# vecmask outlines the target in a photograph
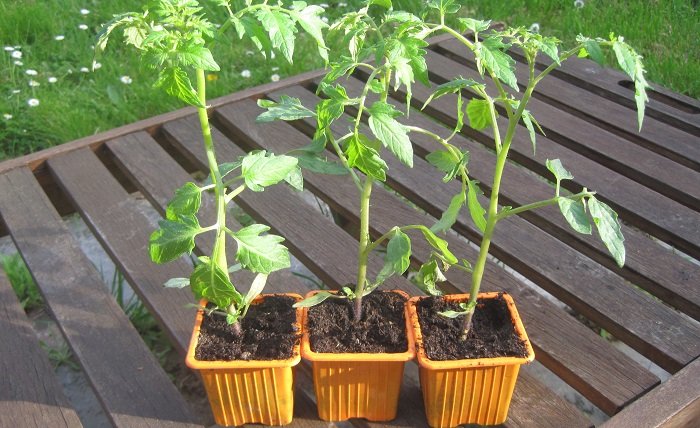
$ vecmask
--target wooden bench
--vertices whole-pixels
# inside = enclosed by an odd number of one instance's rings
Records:
[[[585,184],[620,213],[627,245],[627,265],[619,269],[600,244],[573,233],[556,209],[546,209],[502,222],[491,247],[499,263],[488,264],[484,290],[506,290],[514,296],[541,364],[610,417],[605,426],[697,426],[700,420],[700,157],[700,102],[658,88],[652,92],[642,134],[637,134],[631,91],[623,74],[599,68],[586,60],[573,60],[542,83],[529,107],[548,136],[538,136],[537,151],[534,155],[525,129],[520,129],[502,187],[502,204],[515,206],[552,196],[544,159],[560,158],[577,178],[564,184],[576,192]],[[101,282],[100,276],[63,223],[61,217],[77,211],[182,355],[189,339],[193,317],[190,290],[163,289],[162,284],[171,277],[188,276],[191,268],[185,260],[157,266],[148,260],[147,241],[155,222],[140,202],[144,197],[161,216],[174,190],[207,169],[194,110],[183,109],[0,164],[0,235],[10,235],[36,281],[50,311],[86,375],[107,416],[116,427],[202,425]],[[277,185],[261,193],[245,192],[238,201],[243,211],[283,236],[293,255],[327,285],[336,288],[354,280],[359,197],[349,178],[305,173],[305,188],[333,210],[332,220],[289,188]],[[0,275],[0,426],[80,426],[78,417],[63,394],[5,278]],[[300,98],[305,105],[313,104],[320,72],[312,72],[212,100],[211,114],[219,161],[229,161],[254,148],[281,153],[309,144],[313,122],[255,124],[258,98],[277,99],[284,93]],[[376,237],[392,226],[415,223],[432,224],[449,203],[455,185],[440,185],[441,175],[422,159],[436,144],[420,135],[412,135],[417,158],[411,171],[389,156],[388,184],[374,189],[370,232]],[[544,384],[538,373],[526,368],[518,381],[507,427],[573,427],[593,425],[590,419]],[[454,42],[436,40],[428,55],[434,83],[477,73]],[[488,131],[478,132],[466,127],[456,143],[471,152],[470,170],[488,194],[493,156]],[[416,366],[409,363],[403,386],[398,419],[386,426],[425,426]],[[303,363],[298,371],[294,426],[329,426],[316,418],[309,368]],[[447,96],[410,115],[418,125],[444,135],[457,118]],[[447,237],[454,254],[474,260],[476,251],[466,240],[477,241],[479,233],[464,214]],[[269,289],[305,292],[310,286],[288,272],[271,275]],[[465,291],[466,278],[450,270],[445,288],[449,292]],[[420,240],[414,240],[414,263],[425,261],[431,250]],[[421,106],[431,91],[416,85],[413,96],[416,108]],[[417,292],[406,278],[394,278],[386,286]],[[197,253],[206,252],[213,244],[210,236],[197,240]],[[659,366],[671,376],[662,383],[649,365]],[[336,426],[384,426],[354,419]],[[214,218],[212,200],[205,198],[203,212]],[[610,333],[622,347],[600,336],[600,328]],[[347,85],[356,92],[360,82],[350,78]],[[382,265],[378,256],[371,259],[371,270]],[[634,359],[621,349],[631,349],[642,358]]]

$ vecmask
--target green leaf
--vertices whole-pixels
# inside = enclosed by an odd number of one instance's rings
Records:
[[[190,281],[191,287],[196,299],[205,298],[220,308],[227,308],[233,303],[240,305],[243,299],[241,295],[235,288],[229,279],[227,273],[211,262],[209,258],[205,257],[200,258],[201,263],[197,265],[190,277]]]
[[[479,32],[487,30],[491,24],[490,20],[486,21],[469,18],[457,18],[460,25],[460,30],[463,32],[469,30],[472,32]]]
[[[446,173],[450,173],[454,168],[456,164],[458,164],[459,160],[454,158],[454,157],[450,152],[443,150],[437,150],[428,154],[425,159],[439,170]]]
[[[469,160],[469,152],[460,152],[461,156],[459,160],[454,164],[452,169],[443,177],[442,181],[446,183],[453,179],[459,174],[460,174],[460,170],[462,166],[466,166]]]
[[[255,15],[269,35],[273,48],[280,50],[289,63],[293,63],[293,58],[296,27],[294,22],[287,14],[277,10],[274,10],[268,7],[264,7],[256,11]]]
[[[426,3],[428,7],[439,11],[441,15],[448,15],[456,13],[462,7],[454,0],[430,0]]]
[[[260,123],[280,120],[291,121],[316,116],[316,114],[302,105],[300,99],[282,95],[279,103],[274,101],[261,99],[258,100],[257,105],[268,110],[261,114],[256,118],[256,122]]]
[[[305,307],[311,307],[317,305],[321,303],[329,298],[345,298],[345,296],[334,294],[327,291],[320,291],[312,296],[305,299],[294,304],[293,305],[294,308]]]
[[[444,317],[447,318],[453,319],[462,316],[466,315],[466,311],[460,311],[448,310],[446,311],[438,312],[439,315]]]
[[[249,15],[244,15],[240,21],[241,24],[245,30],[245,32],[260,52],[267,58],[269,58],[272,50],[272,44],[264,28],[258,24],[258,21]]]
[[[186,287],[190,285],[190,279],[188,278],[183,278],[177,277],[179,278],[172,278],[167,281],[162,285],[167,288],[182,288]]]
[[[395,110],[393,106],[381,101],[376,101],[368,110],[370,114],[369,125],[374,134],[401,162],[410,167],[413,167],[413,150],[406,127],[393,118],[401,114],[399,111]]]
[[[372,146],[377,146],[362,134],[358,134],[351,137],[347,140],[347,145],[345,152],[349,166],[356,168],[365,174],[374,178],[380,181],[386,181],[386,171],[388,167],[385,161],[380,158],[378,151]]]
[[[108,42],[110,36],[112,32],[121,26],[125,26],[132,23],[141,17],[138,13],[130,12],[128,13],[119,14],[113,16],[113,19],[103,25],[97,35],[98,37],[97,41],[95,44],[96,51],[104,51]]]
[[[161,88],[169,95],[177,97],[186,103],[197,107],[206,108],[200,101],[196,93],[186,72],[177,66],[162,68],[157,80],[154,85],[154,87]]]
[[[484,38],[483,42],[477,42],[474,46],[479,71],[483,76],[483,68],[490,70],[500,80],[517,91],[519,91],[517,80],[514,72],[515,68],[515,61],[505,51],[510,46],[503,43],[501,37],[495,36]]]
[[[583,200],[574,200],[566,198],[558,198],[558,204],[561,212],[569,224],[576,232],[584,234],[592,234],[592,227],[585,211],[585,205]]]
[[[601,66],[605,65],[605,58],[598,41],[580,36],[579,35],[578,41],[583,43],[584,48],[589,57]]]
[[[351,74],[355,68],[358,64],[354,59],[346,57],[342,57],[340,61],[331,63],[330,66],[330,71],[323,77],[322,83],[326,84],[330,84],[341,77],[347,74]]]
[[[485,210],[481,205],[477,197],[484,194],[478,186],[478,181],[472,180],[468,180],[468,192],[467,196],[469,212],[472,219],[477,228],[483,233],[486,227]]]
[[[376,5],[382,7],[386,9],[391,9],[392,5],[392,1],[390,0],[369,0],[367,5]]]
[[[252,282],[250,287],[243,300],[243,305],[246,306],[250,305],[253,300],[260,294],[261,294],[265,286],[268,276],[267,274],[260,273],[257,274]]]
[[[484,85],[477,82],[472,79],[464,79],[461,76],[453,80],[447,82],[438,86],[434,92],[428,98],[421,109],[424,109],[433,99],[437,99],[447,94],[453,93],[457,93],[463,89],[476,86],[477,87],[484,87]]]
[[[558,45],[559,41],[555,38],[547,37],[539,41],[538,45],[539,49],[543,52],[554,61],[561,66],[558,50]]]
[[[375,94],[379,94],[383,92],[384,90],[384,86],[382,82],[378,79],[374,79],[370,82],[369,86],[369,90]]]
[[[453,197],[447,209],[443,213],[439,221],[433,225],[430,229],[434,232],[438,233],[447,231],[453,226],[457,219],[462,206],[463,206],[466,201],[466,196],[461,192]]]
[[[565,179],[572,180],[574,177],[569,171],[565,169],[559,159],[555,159],[551,160],[547,159],[546,162],[546,166],[554,175],[557,181],[558,182]]]
[[[439,296],[443,294],[437,287],[437,283],[445,281],[446,279],[440,269],[437,261],[432,260],[424,264],[423,264],[415,276],[411,279],[413,283],[425,293],[434,296]]]
[[[201,189],[195,184],[191,182],[186,183],[175,191],[175,195],[169,202],[166,209],[166,219],[176,221],[178,216],[195,215],[198,211],[201,205]]]
[[[411,248],[411,242],[409,237],[399,229],[397,228],[393,236],[389,241],[384,259],[385,264],[378,275],[375,283],[381,283],[393,275],[402,275],[408,268],[410,264]]]
[[[619,65],[628,75],[633,81],[635,85],[635,100],[637,108],[639,129],[641,132],[645,109],[645,103],[649,100],[645,90],[649,86],[644,76],[645,70],[642,61],[642,57],[631,47],[623,41],[622,37],[619,38],[613,42],[613,50]]]
[[[292,169],[288,175],[286,176],[284,180],[297,191],[303,191],[303,177],[302,173],[301,168],[297,166],[296,168]]]
[[[151,234],[149,241],[149,251],[152,261],[159,264],[174,260],[186,253],[190,254],[195,245],[194,238],[197,234],[201,232],[201,228],[196,217],[193,215],[188,216],[177,216],[176,220],[171,220],[165,219],[158,222],[160,227]]]
[[[219,164],[218,169],[219,169],[219,173],[222,179],[224,178],[233,171],[241,166],[242,162],[242,156],[237,161],[233,162],[227,162]],[[206,185],[210,185],[213,183],[211,175],[209,174],[202,184]]]
[[[310,171],[317,173],[335,175],[347,175],[349,172],[343,165],[336,162],[330,162],[325,158],[309,152],[301,152],[303,153],[293,155],[298,159],[299,166]]]
[[[265,187],[276,184],[286,178],[292,170],[294,170],[298,163],[297,159],[293,157],[284,155],[276,156],[271,153],[267,157],[267,153],[263,150],[246,155],[243,159],[242,164],[242,175],[248,188],[256,192],[263,191]]]
[[[269,274],[270,273],[290,266],[290,260],[287,248],[280,244],[284,239],[279,236],[271,234],[260,236],[261,233],[267,232],[270,228],[267,226],[259,224],[254,224],[243,228],[231,234],[233,238],[237,241],[238,247],[236,258],[244,267],[254,272]]]
[[[530,111],[524,109],[522,119],[528,131],[532,145],[533,149],[533,154],[537,153],[536,152],[536,138],[535,125],[539,131],[545,136],[544,132]]]
[[[178,58],[181,65],[185,65],[210,71],[218,71],[221,69],[214,59],[210,50],[200,45],[191,44],[183,46],[182,51],[178,51]]]
[[[617,213],[605,203],[598,201],[595,197],[591,197],[588,201],[589,210],[602,240],[615,260],[618,266],[622,267],[625,262],[625,252],[624,241]]]
[[[466,109],[470,124],[471,127],[476,130],[482,130],[492,125],[492,120],[489,102],[481,99],[474,98],[469,101]]]
[[[631,79],[635,80],[636,68],[636,53],[630,46],[623,42],[618,40],[613,43],[613,50],[616,56],[617,61],[620,67],[629,75]]]
[[[323,35],[323,29],[329,26],[320,18],[324,11],[322,7],[315,5],[308,5],[297,12],[296,9],[291,12],[293,16],[301,26],[316,42],[320,56],[326,61],[328,61],[328,49],[326,46]],[[302,2],[294,2],[297,3],[304,3]]]
[[[421,225],[419,229],[423,234],[427,242],[435,249],[441,254],[447,263],[452,264],[458,263],[458,259],[449,251],[448,246],[449,245],[447,241],[439,237],[430,229],[426,227]]]

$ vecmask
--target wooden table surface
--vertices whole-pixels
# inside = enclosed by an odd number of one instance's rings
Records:
[[[643,131],[638,133],[631,89],[624,75],[575,58],[540,84],[529,107],[547,135],[539,135],[534,154],[526,130],[520,126],[502,186],[502,204],[516,206],[552,196],[545,159],[560,158],[576,179],[562,183],[568,190],[593,189],[621,215],[628,257],[624,268],[618,268],[598,241],[573,233],[556,209],[548,208],[501,222],[493,240],[492,253],[500,262],[488,264],[483,290],[504,290],[514,295],[539,363],[610,417],[606,427],[699,426],[700,416],[700,102],[657,87],[651,92]],[[77,211],[180,353],[185,352],[194,316],[190,291],[165,289],[161,285],[171,277],[188,276],[192,266],[183,259],[162,266],[150,263],[147,246],[156,215],[143,211],[143,199],[161,216],[174,190],[207,170],[195,112],[186,108],[0,164],[0,237],[9,233],[37,283],[50,312],[75,355],[110,421],[117,427],[202,425],[105,287],[100,276],[69,231],[62,217]],[[327,285],[335,289],[355,278],[359,195],[348,176],[325,176],[305,172],[305,196],[282,185],[240,195],[239,207],[283,237],[294,256]],[[0,426],[80,426],[78,415],[66,398],[4,275],[0,275]],[[230,161],[253,148],[282,153],[308,144],[314,122],[256,124],[258,98],[278,99],[284,93],[301,99],[306,106],[315,103],[320,70],[212,100],[211,116],[219,161]],[[433,223],[448,205],[458,183],[441,184],[441,175],[423,159],[437,144],[423,135],[411,135],[417,157],[411,171],[389,156],[386,186],[377,185],[372,196],[371,233],[376,238],[394,225]],[[575,427],[592,425],[592,420],[542,382],[540,371],[523,370],[517,384],[507,427]],[[460,75],[466,78],[476,75],[475,66],[454,42],[437,40],[427,54],[435,85]],[[489,132],[464,128],[454,143],[471,151],[470,171],[488,195],[494,157]],[[411,122],[444,135],[456,120],[453,100],[446,96],[419,110],[432,90],[416,85]],[[425,426],[416,365],[407,365],[398,418],[387,426]],[[292,426],[329,426],[316,418],[309,368],[303,364],[298,369],[296,415]],[[479,233],[465,212],[447,235],[453,253],[474,260]],[[310,285],[287,272],[271,275],[269,289],[305,292]],[[451,293],[467,289],[467,278],[451,270],[444,288]],[[413,240],[413,263],[426,261],[431,249],[421,240]],[[417,290],[404,278],[392,278],[386,285],[416,294]],[[196,253],[206,253],[213,241],[205,235],[197,243]],[[322,215],[310,195],[328,205],[334,216]],[[384,426],[354,419],[337,426]],[[205,196],[203,212],[213,218],[213,201]],[[668,373],[663,383],[649,368],[651,364]],[[370,260],[370,269],[379,270],[382,262],[378,255]],[[358,94],[360,81],[351,78],[346,85]],[[601,336],[600,328],[614,337],[614,342]],[[523,64],[518,64],[518,78],[523,78]]]

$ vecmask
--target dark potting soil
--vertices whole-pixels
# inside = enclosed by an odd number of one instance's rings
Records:
[[[524,341],[519,338],[516,332],[506,303],[501,294],[495,299],[477,299],[477,306],[472,319],[472,327],[466,341],[460,341],[463,317],[459,317],[452,319],[444,317],[437,313],[449,310],[461,311],[458,302],[448,302],[440,297],[430,297],[420,300],[417,304],[418,317],[423,338],[423,343],[426,354],[429,359],[437,361],[482,358],[505,357],[527,357],[527,351]]]
[[[300,338],[300,332],[294,324],[296,320],[295,310],[292,306],[295,302],[294,298],[287,296],[266,296],[261,303],[251,305],[245,318],[241,321],[242,335],[236,336],[224,316],[213,314],[209,316],[205,314],[202,322],[198,344],[195,350],[195,359],[203,361],[260,360],[280,360],[292,357],[294,346]]]
[[[308,314],[308,325],[311,350],[320,353],[399,353],[406,352],[408,348],[404,310],[406,300],[404,296],[391,292],[374,292],[364,297],[362,303],[362,316],[358,325],[354,321],[354,303],[345,299],[327,299],[322,303],[310,308]]]

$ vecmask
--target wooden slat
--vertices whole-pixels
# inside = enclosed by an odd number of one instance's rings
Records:
[[[15,242],[73,352],[93,386],[107,413],[115,425],[127,427],[153,426],[195,426],[185,402],[104,285],[98,273],[82,253],[29,170],[25,168],[18,168],[0,176],[0,213]],[[72,165],[79,171],[83,165]]]
[[[336,287],[352,280],[356,261],[355,249],[358,243],[315,211],[306,206],[287,189],[278,186],[274,186],[261,193],[242,193],[241,203],[249,213],[269,225],[287,239],[291,251],[329,285]],[[170,141],[182,148],[199,163],[201,168],[205,169],[205,160],[199,147],[190,142],[196,139],[195,117],[177,123],[173,122],[164,126],[164,133]],[[424,420],[421,398],[409,394],[413,401],[405,400],[401,402],[403,412],[398,420],[391,424],[414,424]],[[213,134],[217,143],[217,155],[220,161],[231,161],[242,153],[219,132],[214,130]],[[517,421],[521,411],[529,411],[514,402],[511,409],[511,419]],[[540,408],[541,414],[548,414],[548,405],[562,401],[551,393],[545,406]],[[402,279],[395,278],[389,281],[389,287],[401,287],[413,291]],[[573,413],[568,416],[572,426],[582,424],[582,415]],[[518,381],[525,383],[537,381],[528,376],[524,376]],[[290,220],[289,214],[294,212],[294,218],[303,220]],[[339,264],[339,259],[345,263]]]
[[[658,383],[658,379],[619,351],[611,348],[607,342],[550,302],[528,289],[493,264],[489,264],[485,276],[484,290],[505,290],[514,296],[527,326],[530,338],[536,348],[537,358],[592,400],[596,405],[613,414],[630,401]],[[283,153],[304,145],[309,138],[284,123],[255,124],[254,119],[261,109],[249,99],[218,109],[222,125],[257,148]],[[371,233],[375,239],[395,225],[420,224],[430,225],[437,220],[415,210],[379,186],[372,193]],[[305,172],[305,184],[334,209],[354,222],[358,223],[359,202],[356,197],[357,190],[347,177],[321,175]],[[474,259],[478,252],[452,235],[448,237],[451,250],[461,258]],[[420,263],[427,261],[431,250],[421,237],[412,241],[413,258]],[[446,273],[450,282],[462,287],[460,291],[456,286],[448,292],[468,291],[466,275],[454,269]],[[300,99],[305,106],[314,101],[313,94],[297,87],[282,91]],[[279,92],[269,96],[277,100]],[[285,135],[285,139],[275,138],[279,135]]]
[[[557,209],[551,208],[534,211],[523,216],[544,230],[571,244],[577,249],[612,270],[695,318],[700,320],[700,290],[696,285],[700,280],[700,266],[659,245],[643,233],[634,228],[622,225],[628,251],[624,269],[619,269],[600,240],[574,232]],[[537,176],[510,164],[504,175],[501,187],[502,205],[520,206],[537,200],[544,200],[553,196],[553,188]],[[493,178],[493,167],[496,157],[491,151],[458,135],[451,142],[470,152],[469,170],[472,177],[481,182],[481,187],[488,191]],[[410,136],[417,154],[423,157],[430,152],[441,148],[438,143],[429,137],[415,133]],[[417,111],[412,111],[409,122],[440,135],[446,135],[449,131]],[[297,86],[281,91],[306,101],[312,106],[317,98],[309,98],[309,92]],[[349,79],[343,83],[352,93],[360,93],[360,82],[355,79]],[[635,200],[644,199],[636,196]]]
[[[671,378],[633,403],[617,415],[602,425],[602,428],[653,427],[679,428],[684,427],[690,428],[698,426],[700,421],[700,359],[697,359]]]
[[[82,426],[77,414],[65,396],[44,350],[39,346],[39,342],[4,272],[0,268],[0,341],[3,351],[0,360],[0,427],[78,427]]]
[[[607,99],[550,75],[538,84],[534,95],[548,104],[582,118],[596,126],[609,130],[623,136],[626,140],[634,142],[697,171],[700,167],[700,146],[695,142],[696,138],[684,131],[651,117],[645,117],[642,133],[638,131],[638,124],[636,120],[636,112]],[[455,39],[436,46],[436,51],[460,63],[475,67],[472,54]],[[528,84],[528,68],[525,62],[516,62],[516,76],[522,89]]]
[[[700,188],[694,184],[700,181],[700,172],[695,171],[628,141],[608,131],[598,128],[571,114],[557,109],[537,99],[531,99],[527,107],[538,121],[549,138],[578,152],[653,189],[670,197],[678,202],[696,210],[700,210]],[[426,59],[431,63],[431,74],[448,80],[460,75],[466,78],[478,78],[478,72],[429,50]],[[487,82],[487,88],[492,93],[496,93],[492,83]],[[637,115],[630,111],[630,121],[634,123]]]
[[[700,353],[700,331],[699,327],[626,283],[622,279],[522,219],[512,217],[500,222],[491,250],[492,254],[571,306],[577,311],[600,325],[669,371],[676,372]],[[413,171],[409,171],[393,157],[387,156],[390,180],[405,183],[395,188],[405,196],[434,216],[439,216],[459,190],[457,182],[437,186],[431,183],[441,183],[442,175],[434,168],[422,161],[415,162]],[[480,238],[480,234],[464,212],[454,229],[477,242]],[[416,85],[413,92],[417,99],[419,90],[426,89]],[[681,335],[673,338],[668,334]]]

